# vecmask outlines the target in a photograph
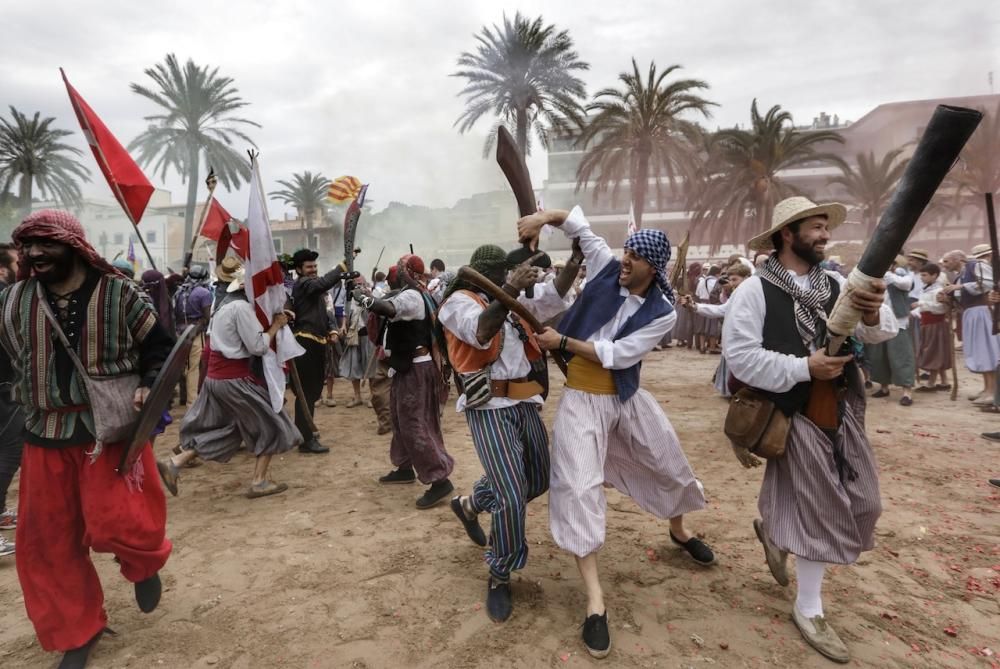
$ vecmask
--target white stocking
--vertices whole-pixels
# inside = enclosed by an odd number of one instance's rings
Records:
[[[796,606],[805,617],[810,619],[818,615],[823,616],[821,593],[826,563],[813,561],[797,556],[796,557],[797,594]]]

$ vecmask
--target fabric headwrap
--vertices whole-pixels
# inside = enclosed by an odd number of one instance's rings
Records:
[[[469,267],[479,273],[489,277],[497,270],[504,270],[508,269],[507,252],[497,245],[487,244],[475,249],[469,261]],[[456,280],[450,282],[442,298],[442,303],[458,290],[470,290],[476,292],[478,288],[466,281]]]
[[[25,280],[31,277],[31,266],[23,250],[24,239],[42,238],[69,245],[86,263],[102,273],[120,276],[125,276],[110,264],[87,242],[84,229],[76,217],[66,211],[50,209],[44,209],[32,213],[13,231],[12,238],[20,256],[17,280]]]
[[[675,301],[675,297],[667,277],[666,268],[671,256],[671,247],[666,234],[659,230],[653,229],[641,229],[632,234],[625,242],[624,248],[631,250],[649,263],[655,270],[657,283],[663,293],[672,305]]]
[[[161,325],[170,332],[174,332],[173,319],[173,311],[166,280],[161,272],[151,269],[145,271],[141,277],[143,287],[152,299]]]
[[[825,322],[827,317],[824,307],[831,295],[830,277],[818,264],[811,267],[808,275],[812,289],[805,289],[796,284],[788,270],[778,261],[777,252],[773,252],[758,271],[759,275],[782,290],[793,299],[797,330],[805,346],[809,349],[816,338],[816,329],[817,321]]]

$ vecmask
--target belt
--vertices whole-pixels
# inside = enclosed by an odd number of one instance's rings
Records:
[[[327,339],[318,336],[307,332],[299,332],[295,333],[295,337],[300,337],[311,340],[318,343],[325,345],[328,343]]]
[[[495,398],[507,398],[515,400],[525,400],[535,396],[541,394],[543,390],[542,386],[538,382],[524,378],[516,379],[492,379],[490,383],[491,387],[491,395]]]

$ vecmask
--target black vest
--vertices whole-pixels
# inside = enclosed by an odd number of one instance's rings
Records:
[[[405,373],[412,367],[412,359],[415,355],[416,349],[422,346],[430,349],[432,342],[432,327],[429,309],[425,299],[421,296],[424,301],[424,317],[418,320],[406,321],[390,321],[387,326],[386,347],[390,352],[388,360],[389,366],[398,372]]]
[[[793,299],[782,289],[762,278],[761,283],[765,299],[766,309],[762,337],[762,347],[767,350],[799,357],[808,357],[810,352],[799,335],[797,330]],[[811,382],[799,382],[789,390],[782,393],[761,391],[773,401],[782,412],[789,416],[804,409],[808,402]],[[831,295],[823,309],[829,315],[840,293],[840,287],[836,279],[830,277]],[[822,341],[824,323],[817,323],[817,340]]]

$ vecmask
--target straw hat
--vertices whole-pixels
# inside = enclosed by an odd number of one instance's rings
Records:
[[[232,283],[235,274],[243,265],[235,258],[227,255],[216,268],[216,276],[219,281],[225,283]]]
[[[244,267],[240,267],[233,272],[232,279],[227,288],[227,293],[232,293],[244,288],[246,273]]]
[[[929,261],[929,255],[928,251],[921,249],[913,249],[906,254],[906,258],[914,258],[925,261]]]
[[[979,244],[975,246],[971,249],[970,254],[973,258],[980,259],[984,258],[992,254],[992,249],[990,245],[985,243],[983,244]]]
[[[777,203],[772,215],[772,225],[770,229],[752,238],[748,243],[748,249],[756,251],[764,251],[773,250],[771,236],[785,227],[800,220],[815,216],[826,216],[829,231],[843,223],[846,217],[846,209],[844,205],[837,203],[818,205],[803,196],[789,197]]]

